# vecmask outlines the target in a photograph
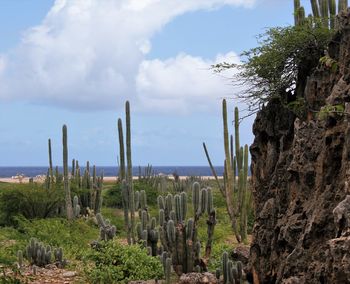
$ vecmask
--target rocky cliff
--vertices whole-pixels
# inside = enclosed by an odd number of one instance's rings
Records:
[[[309,114],[304,119],[298,118],[294,113],[277,101],[272,101],[258,113],[253,128],[255,139],[251,148],[254,197],[256,208],[256,223],[254,227],[250,261],[255,283],[350,283],[350,187],[350,124],[350,11],[344,12],[339,16],[340,31],[335,37],[329,48],[329,57],[334,59],[338,67],[336,73],[326,66],[320,66],[308,77],[304,93],[305,105]],[[318,115],[323,106],[326,111],[322,118]],[[345,108],[345,114],[338,110],[339,106]]]

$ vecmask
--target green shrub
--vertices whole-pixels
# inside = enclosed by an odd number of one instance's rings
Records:
[[[51,218],[49,221],[44,219],[31,221],[23,219],[18,220],[18,230],[24,234],[29,238],[34,237],[39,239],[43,242],[55,247],[63,247],[66,256],[70,259],[79,259],[84,255],[84,251],[88,249],[91,241],[98,238],[99,232],[98,228],[95,224],[92,228],[85,220],[78,219],[71,222],[64,218]]]
[[[113,207],[122,208],[122,199],[121,192],[122,188],[121,183],[116,184],[106,191],[103,201],[105,206],[109,207]],[[134,184],[134,191],[138,191],[145,190],[147,195],[147,203],[150,205],[156,205],[158,195],[158,190],[152,186],[145,182],[139,181],[134,181],[133,186]]]
[[[160,279],[163,275],[163,268],[159,258],[150,256],[148,255],[146,250],[137,245],[127,246],[121,244],[116,240],[106,242],[100,242],[94,250],[93,248],[87,256],[87,260],[91,261],[95,264],[85,270],[89,282],[94,283],[127,283],[132,280],[137,280]]]
[[[213,247],[212,248],[211,258],[209,259],[208,266],[208,270],[211,272],[215,272],[217,268],[221,267],[222,259],[222,254],[226,251],[230,251],[234,248],[226,243],[221,242],[219,243],[214,243]]]
[[[267,29],[266,33],[258,37],[259,46],[246,51],[241,54],[241,60],[242,64],[232,64],[225,62],[213,66],[218,73],[228,69],[235,68],[239,69],[232,78],[234,86],[243,86],[238,96],[248,102],[248,108],[257,110],[262,105],[274,98],[281,98],[283,103],[287,98],[287,103],[298,97],[302,97],[304,91],[306,79],[319,63],[320,58],[324,56],[332,37],[335,31],[319,23],[320,19],[315,19],[308,24],[300,26],[276,27]]]
[[[50,190],[45,189],[41,186],[36,184],[28,184],[24,186],[13,185],[12,188],[2,191],[0,195],[0,225],[8,225],[13,224],[13,216],[22,215],[27,219],[42,218],[46,218],[56,216],[60,213],[60,209],[64,203],[64,192],[58,189]]]

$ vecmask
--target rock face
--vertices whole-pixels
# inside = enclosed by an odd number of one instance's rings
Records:
[[[214,284],[218,283],[216,277],[212,274],[207,272],[205,273],[192,273],[184,274],[180,277],[179,284]]]
[[[255,283],[350,283],[350,190],[348,184],[350,180],[350,20],[350,12],[339,15],[340,29],[329,49],[329,56],[337,61],[339,71],[333,72],[327,67],[319,66],[307,80],[304,96],[309,113],[305,119],[298,118],[278,101],[272,101],[258,113],[253,129],[255,139],[251,149],[252,159],[253,191],[256,208],[256,221],[253,232],[253,240],[250,253],[250,263]],[[329,113],[321,120],[317,113],[325,105],[343,105],[348,115]]]

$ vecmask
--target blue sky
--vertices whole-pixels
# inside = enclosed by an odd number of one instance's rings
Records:
[[[223,160],[221,109],[221,97],[233,97],[234,91],[228,81],[215,75],[208,69],[211,64],[224,60],[237,62],[237,54],[256,45],[255,36],[263,32],[266,27],[293,23],[292,0],[161,0],[108,0],[104,1],[94,0],[30,0],[1,0],[0,5],[0,148],[0,166],[37,165],[47,165],[47,139],[52,138],[55,164],[61,164],[61,127],[65,122],[68,126],[70,158],[77,158],[83,163],[87,160],[96,165],[116,165],[118,148],[116,123],[119,116],[124,119],[124,103],[126,99],[131,100],[133,147],[133,165],[207,165],[201,144],[205,141],[210,151],[214,164],[221,165]],[[241,123],[241,142],[251,144],[253,137],[251,132],[253,117]],[[237,104],[231,99],[229,106],[231,110]]]

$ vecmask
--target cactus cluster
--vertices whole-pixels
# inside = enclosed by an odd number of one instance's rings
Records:
[[[229,217],[231,220],[231,225],[237,240],[239,242],[245,241],[247,236],[247,221],[248,215],[251,205],[251,194],[248,188],[248,144],[243,147],[240,146],[239,123],[239,111],[237,106],[234,111],[234,135],[229,136],[226,99],[224,99],[222,103],[223,129],[225,158],[224,165],[224,183],[222,187],[218,179],[216,179],[220,190],[225,199]],[[202,144],[207,158],[212,170],[213,175],[217,176],[210,159],[205,143]]]
[[[81,176],[81,172],[78,161],[73,159],[72,164],[72,168],[71,183],[74,188],[80,193],[79,195],[80,201],[85,213],[89,210],[93,210],[94,213],[99,213],[101,209],[102,203],[102,195],[101,195],[103,183],[103,171],[100,176],[97,176],[96,172],[96,168],[95,164],[92,169],[92,174],[91,174],[89,161],[87,161],[83,176]],[[73,163],[75,165],[73,168]]]
[[[206,251],[210,255],[213,232],[216,222],[215,216],[216,214],[213,208],[211,191],[205,188],[201,189],[199,183],[193,183],[192,196],[192,202],[194,215],[193,218],[186,219],[187,213],[187,193],[183,192],[174,196],[169,193],[165,198],[161,196],[158,197],[159,215],[159,235],[163,249],[168,253],[171,258],[174,271],[179,275],[186,273],[195,271],[199,267],[204,270],[203,263],[200,258],[201,244],[197,237],[197,222],[202,215],[208,212],[208,216],[210,220],[207,221],[208,227],[208,241]]]
[[[140,221],[141,222],[136,225],[136,229],[139,242],[143,244],[148,250],[150,255],[155,256],[158,254],[158,248],[157,246],[159,238],[159,234],[157,229],[156,228],[156,218],[154,217],[151,218],[147,210],[140,210]]]
[[[30,263],[30,264],[42,267],[52,263],[61,268],[65,266],[67,262],[63,257],[63,248],[52,249],[50,245],[46,246],[34,238],[32,238],[26,248],[26,257]],[[18,257],[18,262],[21,267],[23,264],[23,255],[22,251],[18,251],[17,255]]]
[[[108,219],[105,220],[102,215],[101,213],[97,213],[96,216],[97,222],[100,229],[100,240],[106,241],[111,240],[116,236],[116,228],[113,224],[112,226],[110,222]]]
[[[306,18],[305,8],[301,5],[300,0],[294,0],[294,17],[296,26],[300,26],[305,24],[309,24],[318,23],[317,20],[320,19],[323,26],[327,28],[334,29],[336,28],[336,17],[337,9],[336,0],[310,0],[311,4],[312,12],[312,16],[311,14]],[[338,13],[348,8],[348,0],[338,0]]]
[[[223,283],[226,284],[239,284],[244,283],[243,280],[243,268],[242,264],[239,260],[234,264],[230,259],[229,261],[228,253],[224,252],[222,256],[222,264],[221,270],[219,269],[216,270],[216,277],[219,281],[222,271],[223,279]]]
[[[81,175],[81,171],[78,160],[73,159],[71,169],[69,173],[68,162],[67,128],[65,124],[62,129],[63,137],[62,141],[63,143],[63,174],[60,173],[58,168],[56,165],[55,173],[53,169],[51,139],[48,140],[49,158],[49,167],[46,178],[45,183],[46,188],[49,189],[59,188],[63,185],[65,192],[65,207],[67,218],[70,219],[80,216],[82,214],[87,214],[92,209],[94,213],[99,213],[102,205],[102,196],[101,194],[103,182],[103,172],[101,176],[96,176],[96,168],[94,165],[92,176],[90,172],[90,164],[88,160],[83,175]],[[71,192],[73,191],[78,193],[77,198],[71,199]]]

